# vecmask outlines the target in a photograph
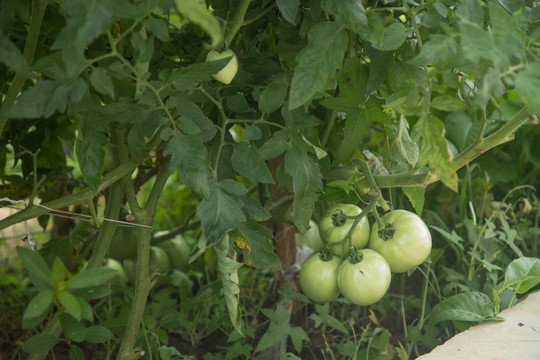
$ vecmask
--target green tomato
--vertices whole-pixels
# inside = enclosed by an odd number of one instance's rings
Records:
[[[166,252],[162,249],[156,246],[152,246],[150,250],[150,266],[149,271],[150,277],[156,273],[165,273],[169,271],[170,266],[168,257]],[[136,258],[130,258],[123,261],[123,267],[128,279],[131,283],[135,284],[136,276],[137,262]]]
[[[309,226],[307,231],[304,234],[298,233],[295,234],[295,238],[296,244],[302,246],[304,245],[310,248],[315,252],[319,252],[323,247],[323,243],[321,239],[318,226],[316,222],[312,220],[310,220]]]
[[[211,75],[214,79],[220,82],[225,84],[229,84],[234,78],[238,70],[238,60],[235,54],[232,50],[228,49],[220,53],[215,50],[211,50],[206,57],[206,61],[212,61],[230,57],[232,57],[225,67],[221,69],[218,73]]]
[[[134,227],[117,226],[109,247],[108,254],[109,257],[118,260],[123,260],[137,256],[137,234],[138,228]]]
[[[337,270],[340,263],[340,258],[336,256],[327,261],[321,259],[320,254],[318,253],[312,255],[303,265],[299,277],[300,286],[305,295],[313,301],[317,303],[327,303],[336,299],[340,293],[337,282]]]
[[[159,247],[163,249],[166,253],[169,259],[170,267],[175,268],[181,269],[187,267],[189,258],[190,250],[189,246],[182,236],[183,235],[179,235],[172,239],[164,241],[159,244]]]
[[[125,287],[127,283],[128,279],[123,267],[122,266],[121,262],[111,258],[107,258],[109,259],[106,259],[105,267],[108,268],[112,269],[117,271],[117,273],[110,281],[111,285],[113,285],[121,287]]]
[[[348,233],[354,223],[355,219],[347,219],[342,222],[336,222],[336,216],[343,214],[349,216],[354,216],[359,215],[362,211],[358,206],[351,204],[338,204],[329,208],[324,214],[319,223],[319,230],[322,239],[333,253],[342,256],[348,251],[349,247],[348,239],[339,244],[329,245],[329,244],[338,242],[346,238]],[[352,245],[358,249],[364,248],[368,244],[370,231],[369,223],[364,216],[357,224],[351,235]]]
[[[391,272],[388,264],[382,256],[376,252],[370,249],[356,250],[363,257],[360,261],[352,264],[349,259],[344,259],[339,268],[337,274],[337,281],[339,289],[345,298],[354,304],[364,306],[372,305],[378,301],[384,296],[388,289],[391,281]]]
[[[430,231],[420,217],[411,212],[403,210],[393,210],[381,217],[382,223],[392,225],[380,233],[377,223],[374,224],[372,229],[369,247],[382,255],[386,260],[390,266],[392,272],[397,273],[401,273],[406,272],[419,265],[429,256],[432,244]]]

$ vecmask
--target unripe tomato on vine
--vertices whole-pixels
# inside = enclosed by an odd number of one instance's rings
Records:
[[[224,84],[229,84],[234,78],[238,70],[238,60],[235,53],[230,49],[228,49],[222,52],[219,52],[215,50],[211,50],[208,54],[206,58],[206,62],[223,59],[224,58],[231,57],[231,58],[225,67],[215,74],[211,75],[214,79]]]
[[[350,246],[354,246],[358,249],[364,248],[368,244],[370,233],[370,226],[365,216],[358,221],[352,217],[358,216],[363,211],[359,207],[353,204],[336,204],[328,209],[324,214],[319,223],[319,229],[321,237],[331,252],[342,257],[347,252]],[[347,238],[352,226],[355,226],[350,235],[351,239],[351,245]]]
[[[430,232],[426,225],[419,216],[411,212],[404,210],[392,210],[380,218],[385,227],[381,227],[376,223],[374,224],[371,233],[369,247],[382,255],[388,263],[392,272],[397,273],[402,273],[410,270],[424,262],[431,252],[432,241]]]
[[[370,249],[363,249],[361,250],[351,249],[347,258],[343,260],[337,271],[337,280],[339,289],[345,298],[354,304],[364,306],[372,305],[380,300],[386,293],[389,287],[391,280],[391,273],[389,265],[383,257],[375,251]]]
[[[341,258],[323,253],[313,254],[303,265],[299,277],[300,286],[305,295],[313,301],[321,304],[330,302],[334,300],[338,297],[340,292],[337,283],[337,271]]]

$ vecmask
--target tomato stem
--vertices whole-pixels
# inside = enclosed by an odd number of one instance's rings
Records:
[[[363,256],[362,252],[358,250],[354,247],[350,247],[349,249],[348,258],[349,262],[352,264],[358,263],[362,261],[363,260]]]
[[[333,259],[333,255],[331,251],[326,247],[325,247],[320,251],[319,256],[319,258],[323,261],[327,262]]]
[[[395,232],[395,228],[390,223],[386,223],[383,228],[378,230],[378,236],[384,240],[388,240],[392,238]]]

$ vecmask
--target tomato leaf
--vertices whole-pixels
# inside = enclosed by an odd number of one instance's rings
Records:
[[[68,314],[72,315],[75,319],[80,320],[81,318],[81,308],[78,299],[73,296],[69,291],[62,291],[57,294],[57,297],[63,307]]]
[[[20,51],[14,43],[10,41],[9,37],[0,32],[0,62],[4,63],[8,67],[12,68],[18,73],[22,76],[26,78],[31,78],[35,76],[30,69],[27,62]]]
[[[318,193],[322,191],[323,186],[321,173],[314,161],[307,153],[310,149],[303,140],[294,138],[290,147],[285,156],[285,171],[293,178],[293,189],[294,193],[293,206],[293,210],[294,222],[300,232],[306,231],[314,209],[314,204],[318,197]]]
[[[272,232],[268,228],[253,221],[249,221],[245,223],[238,224],[238,229],[244,237],[247,246],[241,248],[244,254],[244,261],[247,265],[262,268],[272,268],[279,269],[281,265],[280,259],[276,256],[272,242],[273,236]]]
[[[294,25],[296,25],[296,18],[298,10],[300,5],[300,1],[298,0],[276,0],[276,3],[281,13],[287,21]]]
[[[349,29],[360,35],[364,35],[370,32],[368,21],[365,9],[361,1],[352,1],[330,0],[324,0],[321,5],[324,10],[334,16],[339,21],[343,22],[346,26]]]
[[[412,187],[402,187],[401,189],[407,197],[411,203],[415,210],[418,215],[421,216],[423,211],[425,200],[425,188],[418,186]]]
[[[278,109],[283,105],[287,93],[288,87],[288,83],[287,78],[284,73],[280,73],[274,78],[269,86],[261,92],[258,101],[259,110],[263,113],[269,114]]]
[[[345,51],[347,47],[348,37],[342,25],[337,22],[323,22],[315,25],[311,28],[308,34],[308,46],[299,52],[297,58],[298,64],[294,72],[291,84],[289,99],[289,109],[294,109],[301,106],[306,103],[317,93],[327,88],[329,80],[335,75],[337,68],[342,65]],[[317,77],[312,75],[317,73]]]
[[[416,57],[408,61],[408,63],[419,65],[425,65],[430,63],[437,64],[443,64],[454,57],[457,53],[457,43],[453,37],[437,34],[431,34],[428,41],[425,42],[422,48]]]
[[[409,127],[408,123],[404,116],[401,116],[399,126],[398,134],[395,142],[401,154],[410,166],[413,167],[417,164],[419,156],[419,151],[418,144],[413,141],[410,136],[408,131]]]
[[[170,155],[171,157],[169,168],[170,173],[177,173],[177,177],[180,182],[187,185],[197,193],[205,198],[210,197],[210,181],[211,177],[209,169],[208,151],[199,138],[192,136],[187,136],[167,128],[161,135],[161,140],[170,140],[164,150],[164,155]]]
[[[373,44],[374,48],[384,51],[394,50],[400,47],[404,42],[407,36],[405,28],[401,23],[394,22],[390,25],[384,28],[383,38],[379,44]]]
[[[466,292],[452,296],[442,301],[433,308],[429,321],[430,326],[437,324],[439,322],[448,320],[457,321],[479,322],[491,319],[495,316],[493,303],[487,295],[482,292]]]
[[[432,114],[422,116],[415,125],[412,133],[412,137],[416,142],[420,144],[420,150],[419,163],[427,162],[430,165],[431,169],[448,188],[457,191],[458,185],[458,177],[453,163],[449,158],[447,143],[443,136],[444,126],[442,122]]]
[[[274,183],[273,178],[266,164],[254,146],[252,146],[245,142],[234,144],[234,149],[231,160],[233,169],[241,175],[253,180],[264,183]]]
[[[98,92],[102,94],[107,95],[114,99],[115,95],[114,91],[114,87],[111,78],[108,73],[106,69],[99,67],[95,67],[89,77],[90,83]]]
[[[242,325],[240,313],[239,300],[240,289],[239,284],[238,269],[243,265],[228,257],[229,245],[229,237],[226,235],[223,241],[215,246],[216,253],[218,258],[218,267],[220,274],[220,278],[227,308],[228,309],[229,317],[234,328],[238,333],[242,334]]]
[[[530,65],[524,70],[519,73],[516,80],[516,90],[523,101],[536,115],[540,117],[540,64],[536,63]]]
[[[213,186],[208,200],[202,200],[197,210],[197,215],[201,220],[202,227],[208,244],[210,245],[218,242],[228,230],[235,228],[237,223],[245,222],[246,218],[238,203],[222,189],[218,186]]]
[[[212,40],[212,45],[216,46],[223,40],[223,31],[218,20],[207,7],[205,3],[197,0],[175,0],[175,3],[177,10],[188,18],[193,22],[197,24],[209,34]]]

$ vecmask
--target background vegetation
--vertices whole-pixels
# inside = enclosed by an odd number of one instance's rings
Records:
[[[456,333],[480,321],[497,321],[498,312],[521,301],[540,281],[538,250],[540,207],[536,194],[540,172],[538,115],[540,111],[540,8],[537,1],[505,0],[420,1],[254,0],[229,1],[167,0],[2,0],[0,7],[0,195],[1,209],[0,318],[0,354],[9,359],[82,358],[155,359],[410,359],[427,352]],[[374,192],[381,195],[376,212],[403,208],[420,214],[430,228],[434,249],[425,263],[409,273],[393,275],[391,288],[382,300],[370,307],[354,306],[342,298],[325,305],[315,305],[298,290],[297,274],[308,249],[295,245],[295,233],[303,233],[332,203],[343,202],[366,206]],[[225,66],[229,59],[205,62],[208,51],[231,48],[238,57],[239,70],[231,84],[223,84],[210,77]],[[171,239],[183,243],[166,248]]]

